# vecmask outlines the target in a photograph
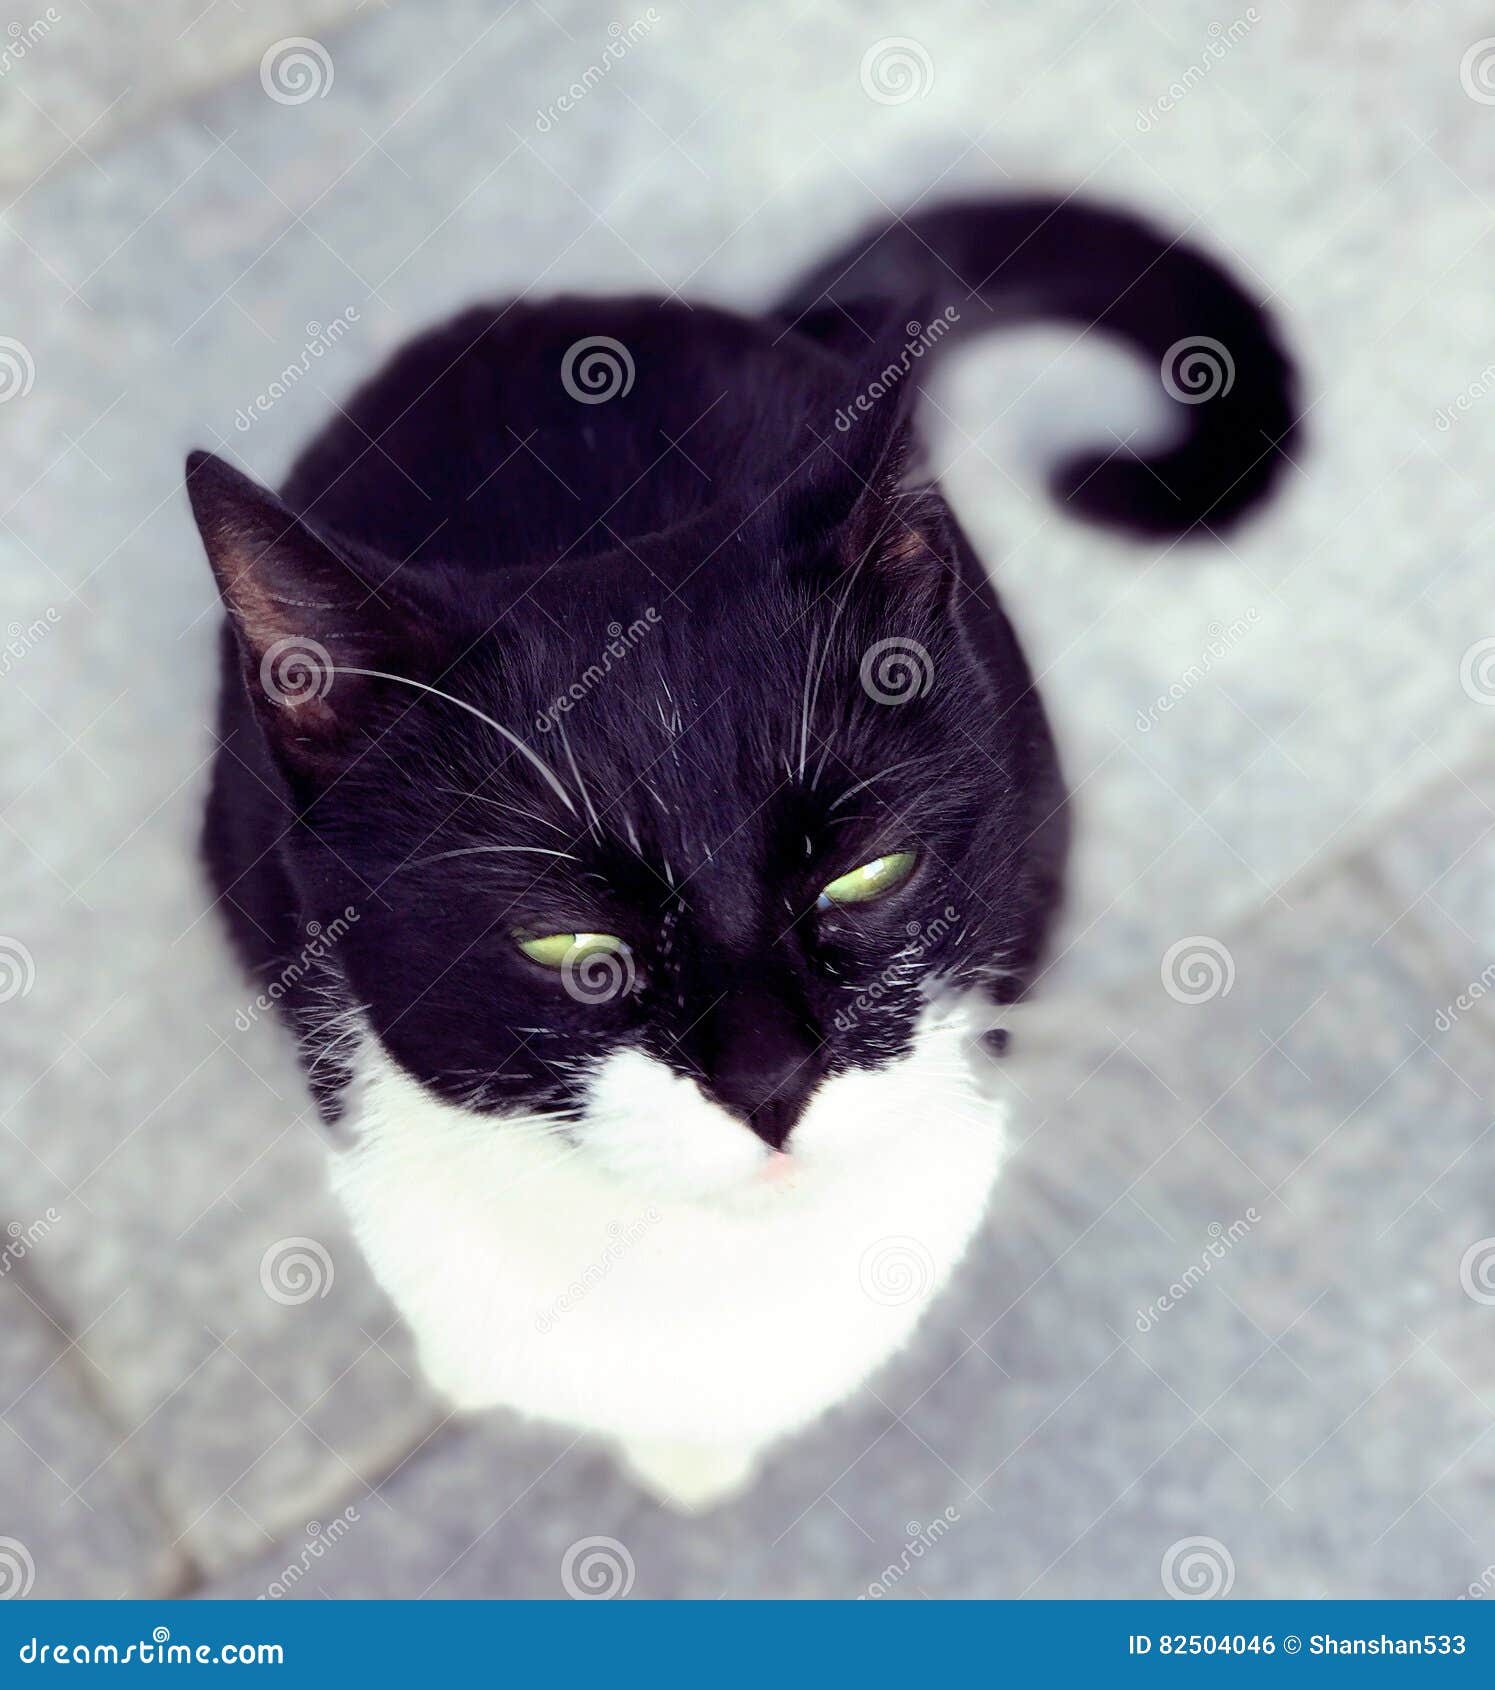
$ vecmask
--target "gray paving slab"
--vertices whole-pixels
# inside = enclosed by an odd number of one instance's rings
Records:
[[[126,1429],[110,1423],[98,1406],[106,1383],[26,1283],[28,1256],[35,1267],[66,1220],[56,1209],[7,1220],[0,1276],[0,1597],[136,1597],[177,1594],[190,1587],[194,1572],[184,1556],[170,1547],[148,1463],[127,1443]]]
[[[536,120],[602,51],[613,16],[585,7],[499,9],[463,2],[369,14],[326,40],[334,75],[297,105],[267,94],[249,35],[321,28],[328,9],[271,7],[231,20],[197,69],[149,49],[115,53],[116,12],[68,69],[61,26],[5,78],[5,156],[30,187],[0,224],[1,334],[24,347],[29,391],[0,406],[5,612],[24,632],[0,682],[7,929],[34,968],[34,986],[0,1011],[0,1179],[16,1214],[66,1217],[34,1271],[60,1326],[85,1338],[106,1423],[132,1435],[171,1543],[207,1576],[264,1579],[288,1542],[333,1589],[543,1590],[578,1537],[611,1532],[635,1551],[639,1592],[859,1591],[947,1506],[962,1519],[918,1564],[918,1583],[944,1593],[1151,1589],[1162,1553],[1190,1534],[1228,1543],[1242,1591],[1320,1582],[1351,1594],[1462,1584],[1494,1559],[1478,1509],[1491,1475],[1473,1404],[1489,1398],[1487,1308],[1457,1296],[1458,1251],[1487,1235],[1488,1013],[1428,1029],[1490,961],[1479,755],[1491,720],[1473,650],[1488,635],[1487,493],[1495,404],[1487,392],[1486,107],[1459,89],[1460,56],[1488,27],[1475,7],[1362,7],[1256,24],[1169,113],[1138,121],[1210,43],[1209,20],[1182,1],[1109,11],[1084,29],[1046,8],[924,7],[917,28],[934,76],[905,104],[869,102],[857,70],[881,34],[914,26],[862,12],[668,11],[591,94],[548,127]],[[483,293],[660,286],[746,303],[885,204],[1015,183],[1117,196],[1227,252],[1275,298],[1304,361],[1312,435],[1284,502],[1225,546],[1152,552],[1070,526],[1037,493],[1032,466],[1055,439],[1156,417],[1153,376],[1069,335],[980,348],[941,384],[933,449],[971,534],[995,561],[1044,681],[1079,800],[1075,900],[1049,990],[1056,1055],[1031,1078],[1036,1125],[977,1262],[920,1347],[864,1400],[775,1462],[752,1499],[688,1528],[657,1514],[598,1457],[532,1430],[444,1428],[329,1202],[290,1053],[269,1024],[238,1025],[247,996],[210,918],[194,853],[212,690],[212,599],[178,485],[183,450],[216,442],[267,477],[383,352],[439,314]],[[1230,996],[1192,1007],[1133,989],[1183,937],[1244,935]],[[264,1251],[308,1236],[337,1264],[329,1297],[286,1308],[260,1289]],[[1264,1216],[1215,1272],[1146,1334],[1126,1325],[1252,1206]],[[264,411],[256,402],[334,321],[336,347]],[[345,1507],[361,1516],[322,1556],[307,1550]],[[1400,818],[1452,781],[1414,838]],[[32,102],[96,157],[61,148]]]
[[[1227,1576],[1241,1596],[1453,1595],[1495,1560],[1495,1460],[1488,1446],[1495,1387],[1490,1304],[1463,1259],[1481,1240],[1494,1258],[1495,1121],[1487,1093],[1449,1081],[1447,1063],[1477,1071],[1479,1036],[1435,1050],[1418,1029],[1449,970],[1406,925],[1381,938],[1389,903],[1358,862],[1252,925],[1213,941],[1218,972],[1174,974],[1200,1002],[1170,996],[1160,967],[1125,991],[1035,1004],[1010,1060],[1026,1092],[1024,1140],[975,1255],[914,1346],[853,1403],[774,1456],[751,1494],[707,1518],[683,1522],[651,1506],[596,1451],[504,1421],[444,1430],[379,1489],[388,1509],[366,1515],[318,1568],[320,1594],[560,1595],[565,1552],[586,1537],[625,1545],[637,1595],[1154,1596],[1195,1576]],[[244,1594],[295,1546],[273,1552],[220,1589]]]

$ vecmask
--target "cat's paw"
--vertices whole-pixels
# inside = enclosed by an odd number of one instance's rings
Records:
[[[699,1513],[732,1499],[749,1486],[757,1466],[758,1450],[726,1446],[643,1440],[624,1443],[621,1450],[630,1474],[659,1501],[681,1513]]]

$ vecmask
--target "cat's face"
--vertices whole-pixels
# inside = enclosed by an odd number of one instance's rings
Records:
[[[763,1174],[809,1112],[833,1100],[838,1078],[907,1060],[932,992],[1018,976],[1032,949],[1031,714],[983,677],[961,628],[959,583],[931,534],[923,511],[916,530],[857,518],[807,539],[755,524],[750,555],[703,560],[707,536],[634,544],[622,558],[460,587],[435,573],[412,594],[329,593],[327,570],[347,571],[305,535],[287,552],[283,516],[272,516],[276,554],[300,582],[256,599],[244,574],[238,599],[251,688],[302,819],[283,844],[311,918],[355,907],[334,956],[372,1035],[401,1068],[446,1101],[498,1117],[553,1118],[557,1133],[608,1166],[658,1185],[701,1191]],[[388,579],[357,559],[363,582]]]

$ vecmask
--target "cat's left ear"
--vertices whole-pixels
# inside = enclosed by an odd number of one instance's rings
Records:
[[[393,572],[334,537],[314,530],[274,495],[211,453],[195,452],[187,460],[187,484],[193,513],[236,638],[245,686],[273,749],[288,764],[310,770],[325,768],[352,738],[367,714],[369,678],[355,672],[399,667],[399,653],[419,644],[421,620],[412,606],[397,598],[388,578]]]
[[[813,511],[817,524],[832,532],[845,561],[870,566],[885,576],[907,584],[923,584],[936,575],[949,547],[941,500],[922,496],[915,485],[918,448],[913,423],[917,394],[917,361],[911,349],[910,331],[918,326],[899,312],[895,321],[884,321],[856,359],[804,481],[805,511]]]

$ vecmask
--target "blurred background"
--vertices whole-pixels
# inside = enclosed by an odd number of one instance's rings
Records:
[[[1189,0],[621,5],[179,0],[21,0],[0,40],[0,1228],[0,1595],[563,1596],[598,1538],[611,1590],[642,1596],[1447,1596],[1495,1591],[1495,1042],[1487,993],[1495,983],[1495,606],[1489,466],[1495,446],[1495,37],[1474,4],[1206,5]],[[1064,443],[1154,426],[1159,373],[1065,329],[973,344],[931,386],[931,452],[1035,659],[1077,800],[1076,882],[1059,953],[1014,1040],[1022,1144],[973,1255],[912,1349],[826,1422],[777,1452],[748,1496],[695,1521],[660,1512],[594,1446],[502,1416],[454,1421],[426,1389],[326,1190],[323,1149],[288,1040],[235,969],[194,853],[209,756],[216,604],[181,486],[184,450],[210,445],[271,482],[339,400],[409,333],[477,297],[596,290],[671,292],[750,308],[867,220],[963,193],[1042,189],[1117,201],[1218,254],[1276,314],[1304,369],[1308,430],[1279,499],[1226,543],[1143,547],[1075,526],[1044,500],[1038,471]],[[299,1290],[277,1267],[298,1252],[317,1266]]]

